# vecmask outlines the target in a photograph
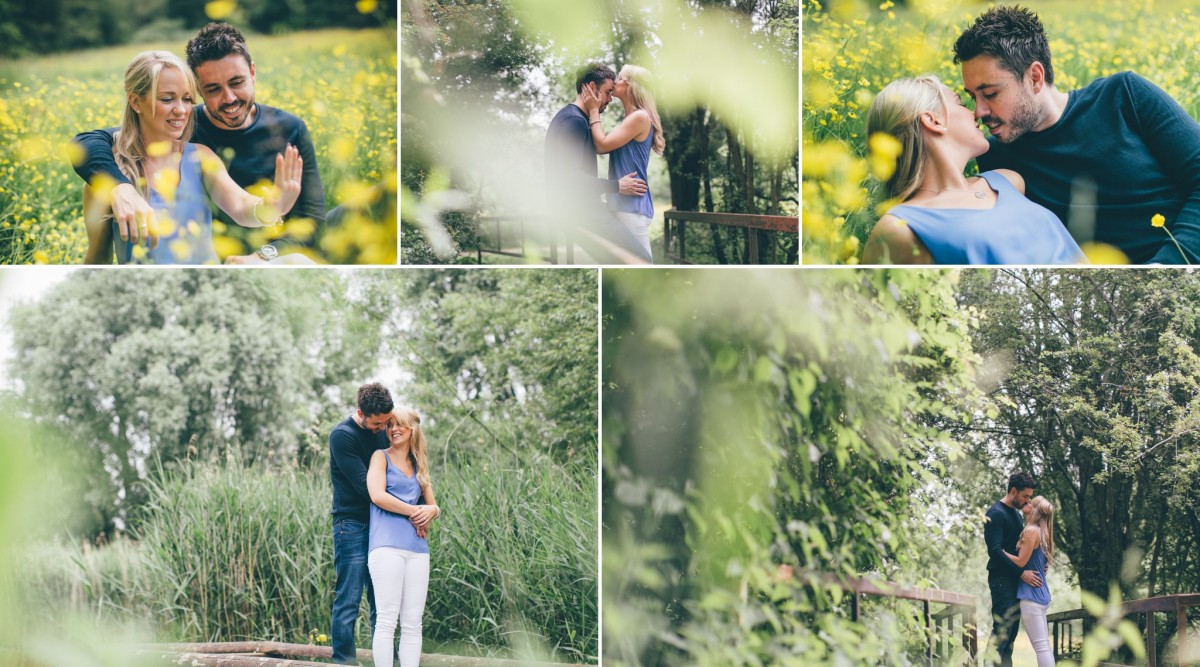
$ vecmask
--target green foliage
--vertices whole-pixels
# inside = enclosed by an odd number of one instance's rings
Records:
[[[336,274],[325,272],[222,272],[218,271],[120,272],[97,270],[76,273],[38,303],[16,308],[11,315],[16,377],[25,385],[22,399],[38,420],[56,426],[90,472],[81,478],[97,490],[82,498],[107,520],[102,529],[112,531],[117,517],[125,519],[146,497],[139,483],[147,460],[168,463],[189,458],[207,459],[232,450],[249,462],[286,460],[315,438],[325,438],[315,429],[352,400],[357,381],[373,362],[378,340],[359,312],[346,304],[344,281]]]
[[[931,418],[971,412],[980,400],[970,381],[976,360],[945,272],[739,272],[736,278],[698,272],[624,271],[605,273],[605,440],[604,459],[606,635],[623,638],[607,645],[605,659],[617,664],[748,664],[905,663],[908,658],[888,638],[846,621],[838,592],[803,587],[791,574],[794,567],[853,574],[874,569],[888,575],[912,562],[915,527],[909,516],[913,494],[937,475],[957,449],[942,431],[925,425]]]

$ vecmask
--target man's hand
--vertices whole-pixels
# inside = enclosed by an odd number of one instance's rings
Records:
[[[1035,588],[1041,587],[1043,583],[1037,573],[1031,570],[1026,570],[1021,575],[1021,580],[1028,585]]]
[[[417,529],[423,529],[427,530],[432,520],[436,517],[438,510],[436,506],[428,505],[419,505],[416,510],[409,518]]]
[[[152,247],[157,247],[159,238],[155,223],[155,212],[132,184],[122,183],[115,186],[111,192],[113,217],[116,222],[122,240],[136,243],[149,239]]]
[[[623,195],[632,196],[641,196],[647,192],[647,186],[644,180],[637,177],[636,172],[632,172],[619,179],[619,193]]]

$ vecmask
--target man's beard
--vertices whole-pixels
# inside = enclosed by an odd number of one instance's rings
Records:
[[[996,137],[1001,143],[1008,144],[1013,142],[1020,138],[1026,133],[1034,130],[1041,121],[1041,114],[1038,106],[1031,96],[1022,94],[1020,103],[1014,111],[1012,119],[1008,121],[1002,121],[1002,125],[1008,127],[1004,138]],[[982,120],[985,124],[991,120],[998,120],[993,117],[986,117]]]

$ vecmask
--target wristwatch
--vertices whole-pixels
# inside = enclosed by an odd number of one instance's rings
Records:
[[[279,252],[278,249],[271,245],[267,244],[262,246],[257,252],[257,256],[267,262],[269,262],[279,256]]]

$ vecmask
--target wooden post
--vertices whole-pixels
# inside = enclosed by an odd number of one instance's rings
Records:
[[[1147,664],[1151,667],[1157,667],[1158,663],[1157,655],[1156,636],[1156,628],[1154,611],[1146,611],[1146,638]]]
[[[1060,656],[1060,634],[1061,624],[1056,620],[1053,624],[1052,655],[1056,661]]]
[[[978,653],[978,629],[976,623],[976,610],[972,607],[967,610],[964,619],[964,647],[974,663]]]
[[[935,636],[934,630],[936,626],[931,620],[930,600],[922,600],[924,624],[925,629],[928,634],[927,641],[927,656],[930,667],[933,667],[934,662],[935,648],[934,644]]]
[[[1188,657],[1187,642],[1187,632],[1188,626],[1187,609],[1177,597],[1176,602],[1177,630],[1177,648],[1178,664],[1182,667],[1187,664]]]
[[[681,264],[686,263],[685,256],[685,223],[682,219],[677,222],[679,245],[679,260]]]
[[[756,229],[748,228],[746,230],[748,234],[747,243],[748,241],[748,264],[759,264],[759,258],[760,254],[759,249],[759,235]]]
[[[851,620],[855,622],[859,622],[860,608],[860,594],[855,590],[851,599]]]

